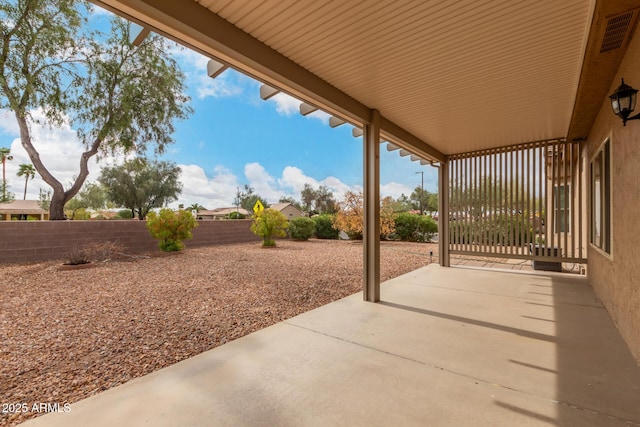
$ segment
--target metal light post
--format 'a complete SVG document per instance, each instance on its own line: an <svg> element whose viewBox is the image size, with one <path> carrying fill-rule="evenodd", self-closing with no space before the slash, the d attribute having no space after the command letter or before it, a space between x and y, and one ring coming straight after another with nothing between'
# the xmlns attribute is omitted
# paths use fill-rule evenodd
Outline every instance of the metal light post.
<svg viewBox="0 0 640 427"><path fill-rule="evenodd" d="M420 203L420 214L422 217L423 213L423 207L424 187L424 171L419 171L421 172L416 172L416 174L421 174L421 184Z"/></svg>

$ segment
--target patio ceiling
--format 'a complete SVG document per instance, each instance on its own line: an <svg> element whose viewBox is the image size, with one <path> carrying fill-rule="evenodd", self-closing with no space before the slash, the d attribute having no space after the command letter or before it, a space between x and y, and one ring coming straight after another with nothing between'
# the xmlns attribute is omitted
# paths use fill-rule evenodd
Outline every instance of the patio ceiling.
<svg viewBox="0 0 640 427"><path fill-rule="evenodd" d="M602 97L611 87L612 72L600 72L610 79L584 79L586 66L618 69L615 60L596 60L607 16L638 6L638 1L612 0L596 6L594 0L487 1L463 0L454 2L378 0L359 1L331 0L196 0L185 2L169 0L95 0L99 4L137 21L303 100L357 124L368 121L370 108L380 110L382 137L423 157L442 160L444 155L547 139L586 136L591 115L601 107ZM576 98L588 100L588 106L576 105ZM614 59L623 55L613 51L607 58ZM635 24L635 13L629 29Z"/></svg>
<svg viewBox="0 0 640 427"><path fill-rule="evenodd" d="M588 31L590 1L580 0L523 2L466 0L453 2L380 0L359 2L353 1L274 1L198 0L200 4L367 106L379 109L381 114L442 152L448 154L499 145L505 145L566 135L580 72L583 48Z"/></svg>

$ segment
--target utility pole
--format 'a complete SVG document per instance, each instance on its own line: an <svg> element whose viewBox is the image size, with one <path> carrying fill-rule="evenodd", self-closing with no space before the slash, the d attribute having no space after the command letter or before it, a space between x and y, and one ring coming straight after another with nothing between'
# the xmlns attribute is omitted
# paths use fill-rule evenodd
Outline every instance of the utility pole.
<svg viewBox="0 0 640 427"><path fill-rule="evenodd" d="M420 203L420 215L422 216L424 212L423 209L424 188L424 171L419 171L421 172L416 172L416 174L421 174L421 184Z"/></svg>

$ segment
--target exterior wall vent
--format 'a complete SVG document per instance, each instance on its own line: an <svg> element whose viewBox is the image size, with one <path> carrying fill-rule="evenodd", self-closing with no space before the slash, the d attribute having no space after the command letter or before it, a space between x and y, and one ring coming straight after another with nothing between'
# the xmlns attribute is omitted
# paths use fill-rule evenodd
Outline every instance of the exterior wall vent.
<svg viewBox="0 0 640 427"><path fill-rule="evenodd" d="M635 20L636 10L627 12L607 18L607 23L599 53L603 53L619 49L624 45L629 36Z"/></svg>

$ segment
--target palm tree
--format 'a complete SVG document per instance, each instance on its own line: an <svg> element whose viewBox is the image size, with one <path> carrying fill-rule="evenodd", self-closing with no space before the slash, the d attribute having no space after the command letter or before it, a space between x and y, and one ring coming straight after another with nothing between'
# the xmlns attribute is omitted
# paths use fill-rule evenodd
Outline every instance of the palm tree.
<svg viewBox="0 0 640 427"><path fill-rule="evenodd" d="M10 148L2 147L0 147L0 161L2 162L3 170L3 187L2 185L3 191L3 200L6 200L6 161L10 161L13 160L13 156L10 155Z"/></svg>
<svg viewBox="0 0 640 427"><path fill-rule="evenodd" d="M194 203L188 207L189 210L198 212L202 210L205 210L205 207L197 203Z"/></svg>
<svg viewBox="0 0 640 427"><path fill-rule="evenodd" d="M20 177L24 176L25 178L25 183L24 196L23 200L26 200L27 189L28 181L31 177L31 179L35 178L35 174L36 172L35 167L31 164L20 164L19 167L19 171L17 172L17 176Z"/></svg>

